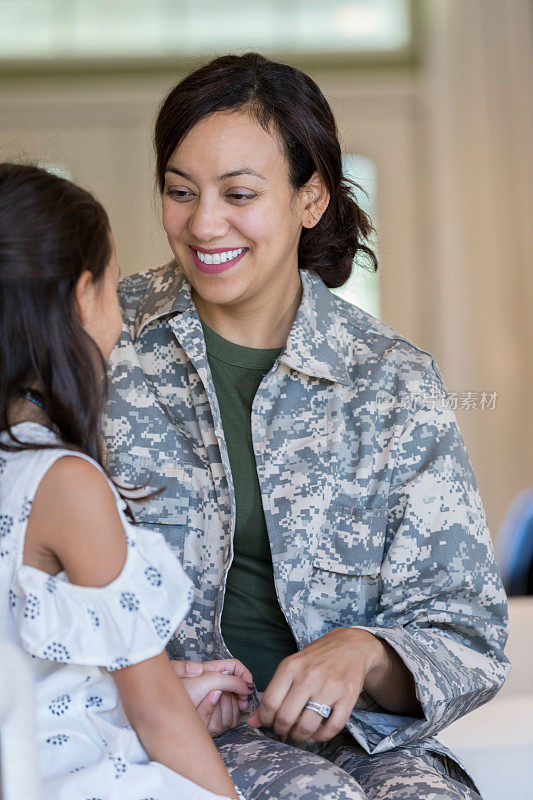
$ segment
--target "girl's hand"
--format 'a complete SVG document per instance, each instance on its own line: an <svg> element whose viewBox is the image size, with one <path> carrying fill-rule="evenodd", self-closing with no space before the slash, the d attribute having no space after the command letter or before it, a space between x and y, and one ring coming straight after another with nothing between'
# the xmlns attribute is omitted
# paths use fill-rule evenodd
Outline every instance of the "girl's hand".
<svg viewBox="0 0 533 800"><path fill-rule="evenodd" d="M171 661L173 666L211 735L215 737L237 726L240 712L248 710L248 696L253 690L252 675L241 662L235 659L228 659L206 662Z"/></svg>
<svg viewBox="0 0 533 800"><path fill-rule="evenodd" d="M242 662L237 659L222 659L202 662L203 669L209 671L214 671L228 674L238 676L246 683L247 687L251 690L255 689L252 673L246 668ZM246 695L239 696L239 708L245 712L248 708L248 697L251 692L247 692Z"/></svg>
<svg viewBox="0 0 533 800"><path fill-rule="evenodd" d="M234 694L230 692L222 692L218 690L209 693L198 705L197 710L212 738L216 738L225 732L234 728L238 725L240 713L239 702Z"/></svg>
<svg viewBox="0 0 533 800"><path fill-rule="evenodd" d="M216 672L240 677L247 687L245 692L239 693L239 706L242 711L246 711L248 707L248 697L251 691L255 688L251 672L237 659L221 659L217 660L199 662L174 660L171 662L176 672L180 678L185 678L202 675L206 671Z"/></svg>

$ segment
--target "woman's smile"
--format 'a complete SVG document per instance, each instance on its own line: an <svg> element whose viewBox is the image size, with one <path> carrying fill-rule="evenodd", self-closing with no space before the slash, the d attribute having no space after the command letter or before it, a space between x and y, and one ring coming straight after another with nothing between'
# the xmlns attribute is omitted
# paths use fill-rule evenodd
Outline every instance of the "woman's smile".
<svg viewBox="0 0 533 800"><path fill-rule="evenodd" d="M227 271L237 264L243 257L248 252L249 248L244 247L230 248L221 248L209 249L194 247L189 245L194 264L203 274L219 274Z"/></svg>

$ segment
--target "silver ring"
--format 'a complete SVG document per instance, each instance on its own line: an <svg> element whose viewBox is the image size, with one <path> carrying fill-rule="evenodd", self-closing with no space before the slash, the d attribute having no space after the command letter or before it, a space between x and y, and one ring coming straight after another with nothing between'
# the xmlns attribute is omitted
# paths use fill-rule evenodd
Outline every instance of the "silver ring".
<svg viewBox="0 0 533 800"><path fill-rule="evenodd" d="M305 710L306 709L314 711L319 714L325 719L329 717L333 709L328 705L323 703L319 703L311 701L306 702Z"/></svg>

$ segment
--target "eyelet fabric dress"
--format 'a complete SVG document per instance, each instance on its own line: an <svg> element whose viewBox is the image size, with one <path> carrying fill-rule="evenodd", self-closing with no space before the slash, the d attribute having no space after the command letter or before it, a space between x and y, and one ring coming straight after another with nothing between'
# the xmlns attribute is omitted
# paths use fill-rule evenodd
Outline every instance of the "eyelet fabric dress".
<svg viewBox="0 0 533 800"><path fill-rule="evenodd" d="M215 800L219 797L148 757L126 717L111 671L144 661L161 653L191 605L192 583L160 534L131 525L124 513L125 504L110 482L127 539L127 557L121 573L103 588L70 584L64 572L54 576L22 563L25 533L32 503L38 487L46 472L59 457L76 455L100 467L87 456L65 449L54 433L43 426L27 422L13 427L18 438L26 442L57 444L57 448L14 452L0 451L0 592L1 636L16 643L33 656L35 674L37 746L45 800Z"/></svg>

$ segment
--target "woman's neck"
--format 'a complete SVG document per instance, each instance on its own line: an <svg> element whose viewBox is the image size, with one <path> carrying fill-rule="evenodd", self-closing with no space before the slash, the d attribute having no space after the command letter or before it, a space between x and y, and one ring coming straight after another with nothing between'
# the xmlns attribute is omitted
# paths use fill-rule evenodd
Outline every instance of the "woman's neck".
<svg viewBox="0 0 533 800"><path fill-rule="evenodd" d="M302 287L300 278L297 272L297 279L291 287L285 287L281 293L278 286L274 297L268 297L266 290L259 297L254 297L251 301L229 305L222 305L205 302L193 289L193 299L200 317L204 323L222 337L236 344L257 349L271 349L284 347L296 316L302 298Z"/></svg>

